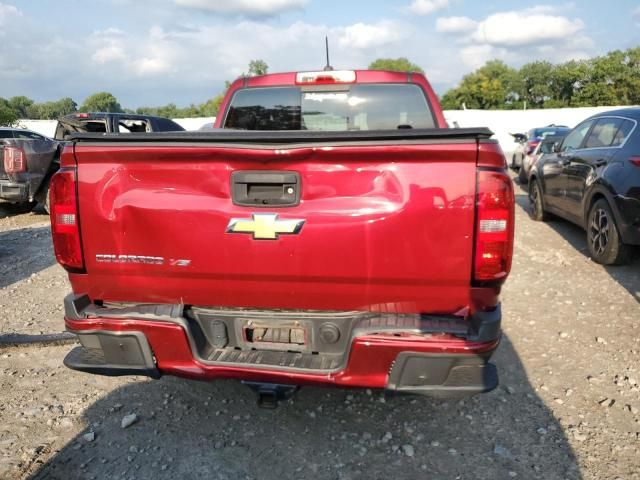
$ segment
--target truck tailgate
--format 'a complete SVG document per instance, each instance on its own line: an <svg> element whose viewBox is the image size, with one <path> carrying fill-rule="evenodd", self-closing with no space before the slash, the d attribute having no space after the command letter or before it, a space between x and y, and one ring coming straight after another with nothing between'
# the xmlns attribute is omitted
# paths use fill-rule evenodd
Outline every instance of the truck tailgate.
<svg viewBox="0 0 640 480"><path fill-rule="evenodd" d="M80 221L86 273L71 275L75 292L84 291L95 300L266 308L455 313L468 306L471 281L478 140L466 140L378 145L359 143L325 145L257 146L196 143L75 143ZM239 206L232 201L231 174L237 171L297 172L300 180L300 202L294 206ZM301 226L296 233L280 234L277 239L255 239L252 234L227 232L234 219L251 223L254 214L269 214L270 229L279 221L298 220Z"/></svg>

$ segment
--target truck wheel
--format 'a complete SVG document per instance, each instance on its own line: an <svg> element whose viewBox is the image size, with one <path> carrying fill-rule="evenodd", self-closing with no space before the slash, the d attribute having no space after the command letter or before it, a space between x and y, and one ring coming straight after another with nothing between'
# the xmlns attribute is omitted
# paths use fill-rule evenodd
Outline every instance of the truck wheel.
<svg viewBox="0 0 640 480"><path fill-rule="evenodd" d="M628 262L630 255L630 247L622 243L617 226L611 209L607 201L603 199L598 199L591 208L588 215L587 228L587 235L588 249L592 259L598 263L605 265L620 265Z"/></svg>
<svg viewBox="0 0 640 480"><path fill-rule="evenodd" d="M547 219L547 215L544 209L543 191L539 181L536 179L532 179L529 186L529 201L530 205L529 212L531 218L536 221L544 221Z"/></svg>

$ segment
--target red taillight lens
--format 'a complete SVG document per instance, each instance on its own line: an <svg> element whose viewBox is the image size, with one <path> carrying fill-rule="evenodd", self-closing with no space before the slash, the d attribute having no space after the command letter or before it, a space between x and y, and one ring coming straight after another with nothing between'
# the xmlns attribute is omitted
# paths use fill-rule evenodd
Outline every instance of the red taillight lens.
<svg viewBox="0 0 640 480"><path fill-rule="evenodd" d="M634 165L640 167L640 156L633 156L629 158L629 161Z"/></svg>
<svg viewBox="0 0 640 480"><path fill-rule="evenodd" d="M296 84L329 84L354 83L356 80L356 71L316 71L314 72L300 72L296 74Z"/></svg>
<svg viewBox="0 0 640 480"><path fill-rule="evenodd" d="M4 146L4 168L6 173L17 173L26 171L27 163L26 155L23 149L18 147L8 146Z"/></svg>
<svg viewBox="0 0 640 480"><path fill-rule="evenodd" d="M76 169L72 167L63 167L52 177L50 185L50 214L54 249L57 260L65 269L73 271L81 271L84 267L78 220L78 214L76 190Z"/></svg>
<svg viewBox="0 0 640 480"><path fill-rule="evenodd" d="M533 152L539 143L539 141L537 140L531 140L527 142L528 149L527 150L527 154L529 154L533 153Z"/></svg>
<svg viewBox="0 0 640 480"><path fill-rule="evenodd" d="M474 280L481 281L502 280L506 278L511 268L513 245L514 221L514 196L512 183L509 177L502 171L480 170L477 175L477 217L474 270Z"/></svg>

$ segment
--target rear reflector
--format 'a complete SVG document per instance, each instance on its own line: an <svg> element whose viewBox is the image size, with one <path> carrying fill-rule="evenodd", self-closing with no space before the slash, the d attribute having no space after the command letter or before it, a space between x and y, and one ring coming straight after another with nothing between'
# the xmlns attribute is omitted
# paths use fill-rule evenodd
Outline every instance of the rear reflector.
<svg viewBox="0 0 640 480"><path fill-rule="evenodd" d="M296 84L330 84L353 83L356 81L356 75L355 71L317 71L315 72L301 72L296 74Z"/></svg>
<svg viewBox="0 0 640 480"><path fill-rule="evenodd" d="M26 171L27 164L27 160L26 155L23 149L18 147L10 146L4 146L4 166L5 172L9 174L13 173L17 173Z"/></svg>
<svg viewBox="0 0 640 480"><path fill-rule="evenodd" d="M477 176L477 195L476 199L477 209L477 226L475 248L474 273L474 280L479 281L504 280L511 269L514 226L514 196L512 183L509 177L502 171L479 170Z"/></svg>
<svg viewBox="0 0 640 480"><path fill-rule="evenodd" d="M57 261L66 269L72 271L82 271L84 267L77 213L76 178L76 167L63 167L53 176L50 185L50 202L51 208L50 215L54 248Z"/></svg>

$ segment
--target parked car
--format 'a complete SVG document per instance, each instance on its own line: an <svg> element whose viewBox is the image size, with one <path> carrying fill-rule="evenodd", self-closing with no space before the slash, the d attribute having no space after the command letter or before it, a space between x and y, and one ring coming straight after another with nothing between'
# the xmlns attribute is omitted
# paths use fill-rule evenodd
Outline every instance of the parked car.
<svg viewBox="0 0 640 480"><path fill-rule="evenodd" d="M517 170L521 167L523 160L526 156L532 154L535 148L545 136L552 135L560 135L565 134L570 130L568 126L551 124L545 127L535 128L530 130L525 134L520 133L512 134L517 145L515 150L512 155L510 166L512 169Z"/></svg>
<svg viewBox="0 0 640 480"><path fill-rule="evenodd" d="M59 118L55 133L54 138L58 140L64 140L73 133L137 133L152 132L175 131L184 131L183 127L168 118L146 115L118 113L73 113Z"/></svg>
<svg viewBox="0 0 640 480"><path fill-rule="evenodd" d="M551 135L549 136L545 136L537 145L532 153L524 157L522 164L518 172L518 179L521 184L527 184L529 175L532 166L539 158L546 154L552 154L557 144L561 142L565 135Z"/></svg>
<svg viewBox="0 0 640 480"><path fill-rule="evenodd" d="M0 127L0 155L3 161L0 167L0 199L13 203L40 202L48 213L49 207L49 198L48 194L50 178L58 169L61 148L59 142L33 131L24 129Z"/></svg>
<svg viewBox="0 0 640 480"><path fill-rule="evenodd" d="M111 375L174 375L197 379L235 378L249 383L268 406L302 385L357 387L436 396L469 395L493 390L498 384L497 368L489 360L501 340L499 290L509 274L513 249L514 195L503 152L487 128L448 128L436 96L423 74L380 71L320 71L263 75L234 81L223 100L214 131L72 136L52 185L52 208L52 234L57 259L67 270L74 293L65 298L66 329L77 334L82 345L69 352L64 364L79 371Z"/></svg>
<svg viewBox="0 0 640 480"><path fill-rule="evenodd" d="M598 114L582 122L566 136L554 154L545 156L533 165L529 178L530 213L534 220L544 220L548 211L575 223L586 230L588 250L592 258L599 263L608 265L626 263L634 246L640 245L640 131L637 127L640 116L640 108L627 108Z"/></svg>

